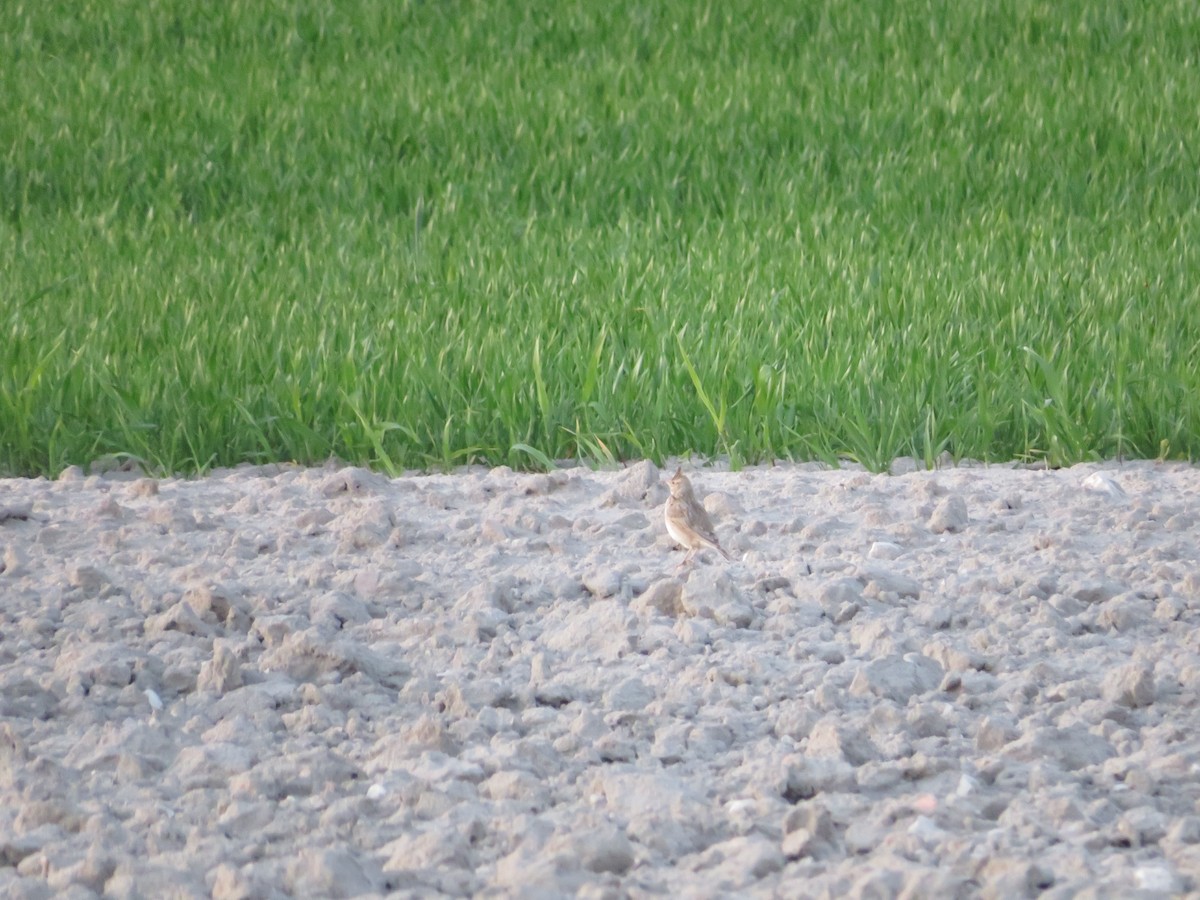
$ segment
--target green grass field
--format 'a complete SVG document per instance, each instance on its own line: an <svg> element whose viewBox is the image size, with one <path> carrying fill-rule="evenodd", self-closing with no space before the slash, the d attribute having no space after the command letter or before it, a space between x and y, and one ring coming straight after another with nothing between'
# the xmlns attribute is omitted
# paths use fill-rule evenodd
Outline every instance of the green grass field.
<svg viewBox="0 0 1200 900"><path fill-rule="evenodd" d="M1053 464L1117 456L1200 458L1200 6L1190 0L994 0L796 0L792 2L360 0L342 3L271 0L46 0L0 12L0 474L51 474L106 454L132 454L152 469L189 473L245 461L349 459L389 470L482 461L527 466L570 455L599 460L696 452L734 460L850 458L877 469L898 455L1044 459Z"/></svg>

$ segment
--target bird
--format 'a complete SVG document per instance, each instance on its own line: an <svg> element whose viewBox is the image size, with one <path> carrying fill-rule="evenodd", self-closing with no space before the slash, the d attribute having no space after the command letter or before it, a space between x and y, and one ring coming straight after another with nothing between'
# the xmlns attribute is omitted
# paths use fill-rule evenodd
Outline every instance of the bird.
<svg viewBox="0 0 1200 900"><path fill-rule="evenodd" d="M680 565L686 564L699 549L713 548L728 560L733 558L720 545L713 526L705 509L697 499L690 482L679 467L674 475L668 482L670 496L664 507L664 519L668 533L680 545L690 551Z"/></svg>

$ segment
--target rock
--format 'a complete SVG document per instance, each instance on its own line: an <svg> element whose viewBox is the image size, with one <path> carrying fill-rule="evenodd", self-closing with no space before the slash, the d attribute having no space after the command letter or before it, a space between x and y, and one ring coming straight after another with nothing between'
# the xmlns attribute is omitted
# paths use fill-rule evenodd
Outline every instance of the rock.
<svg viewBox="0 0 1200 900"><path fill-rule="evenodd" d="M204 885L203 876L198 873L192 873L175 866L159 864L152 861L128 860L115 866L109 861L106 868L108 873L95 889L103 891L104 896L117 898L172 897L174 898L201 900L210 896Z"/></svg>
<svg viewBox="0 0 1200 900"><path fill-rule="evenodd" d="M269 895L270 889L267 879L255 876L253 864L239 869L227 863L221 863L210 875L212 900L250 900L250 898Z"/></svg>
<svg viewBox="0 0 1200 900"><path fill-rule="evenodd" d="M399 741L409 752L416 754L427 750L434 750L449 754L457 754L459 749L442 717L427 713L400 728L398 735Z"/></svg>
<svg viewBox="0 0 1200 900"><path fill-rule="evenodd" d="M1105 677L1102 686L1102 696L1107 700L1125 707L1136 708L1149 706L1154 702L1156 690L1153 672L1149 666L1137 663L1132 663L1110 671Z"/></svg>
<svg viewBox="0 0 1200 900"><path fill-rule="evenodd" d="M1166 835L1168 820L1164 814L1150 805L1144 805L1125 811L1116 824L1116 832L1122 843L1134 848L1157 845Z"/></svg>
<svg viewBox="0 0 1200 900"><path fill-rule="evenodd" d="M1124 498L1127 494L1112 477L1102 472L1094 472L1081 480L1081 486L1088 490L1116 499Z"/></svg>
<svg viewBox="0 0 1200 900"><path fill-rule="evenodd" d="M604 703L606 708L615 711L640 711L655 698L655 693L640 679L636 677L630 677L619 682L604 693Z"/></svg>
<svg viewBox="0 0 1200 900"><path fill-rule="evenodd" d="M683 587L680 604L685 615L715 620L719 624L739 628L748 628L755 621L754 609L726 572L709 569L702 572L694 572Z"/></svg>
<svg viewBox="0 0 1200 900"><path fill-rule="evenodd" d="M687 723L673 723L661 727L656 730L653 743L649 752L664 765L669 765L680 762L687 757L688 737L693 727Z"/></svg>
<svg viewBox="0 0 1200 900"><path fill-rule="evenodd" d="M360 673L386 687L394 688L401 687L411 673L409 666L401 661L378 653L365 646L343 638L329 639L314 629L290 634L279 645L264 652L259 660L262 670L282 672L295 681L311 681L335 673L342 677Z"/></svg>
<svg viewBox="0 0 1200 900"><path fill-rule="evenodd" d="M218 633L218 628L204 621L188 601L180 600L172 605L168 610L160 614L147 617L144 626L145 632L149 635L160 635L170 632L175 632L196 637L210 637Z"/></svg>
<svg viewBox="0 0 1200 900"><path fill-rule="evenodd" d="M652 505L656 498L653 490L660 485L662 478L660 471L650 460L642 460L632 465L622 473L613 489L614 495L630 502L641 502L647 499L649 494Z"/></svg>
<svg viewBox="0 0 1200 900"><path fill-rule="evenodd" d="M1162 863L1150 863L1137 866L1133 873L1134 886L1138 890L1154 896L1173 897L1181 895L1184 890L1184 883L1180 876L1170 865Z"/></svg>
<svg viewBox="0 0 1200 900"><path fill-rule="evenodd" d="M884 541L876 541L871 544L867 554L868 558L876 560L892 560L897 558L905 552L903 547L895 543Z"/></svg>
<svg viewBox="0 0 1200 900"><path fill-rule="evenodd" d="M135 669L144 659L144 654L132 650L122 643L102 641L97 641L66 648L59 654L54 664L54 674L66 679L69 686L89 690L96 685L114 688L125 688L133 682Z"/></svg>
<svg viewBox="0 0 1200 900"><path fill-rule="evenodd" d="M885 698L901 704L906 703L910 697L921 695L937 688L943 676L943 669L937 662L920 654L911 653L904 656L892 655L871 662L859 669L849 687L850 694L856 696L873 695Z"/></svg>
<svg viewBox="0 0 1200 900"><path fill-rule="evenodd" d="M28 521L33 518L33 504L29 501L12 501L8 502L0 502L0 525L13 521Z"/></svg>
<svg viewBox="0 0 1200 900"><path fill-rule="evenodd" d="M1085 604L1096 604L1103 603L1128 590L1125 586L1115 581L1104 579L1088 579L1076 583L1066 593Z"/></svg>
<svg viewBox="0 0 1200 900"><path fill-rule="evenodd" d="M381 491L386 485L387 479L363 468L345 467L323 479L318 491L326 498L337 498L345 495L354 496L363 496Z"/></svg>
<svg viewBox="0 0 1200 900"><path fill-rule="evenodd" d="M842 722L839 716L827 716L814 724L808 739L806 754L810 756L843 759L853 765L859 765L876 758L878 751L869 738L864 733Z"/></svg>
<svg viewBox="0 0 1200 900"><path fill-rule="evenodd" d="M310 607L310 617L313 624L318 627L332 632L342 630L348 625L364 624L371 621L372 617L367 605L357 598L341 592L333 592L321 595L314 599Z"/></svg>
<svg viewBox="0 0 1200 900"><path fill-rule="evenodd" d="M642 616L657 615L676 617L684 614L682 599L684 583L676 578L667 578L656 581L643 593L631 602L630 609Z"/></svg>
<svg viewBox="0 0 1200 900"><path fill-rule="evenodd" d="M844 833L844 842L847 852L856 855L868 854L874 851L882 845L888 836L889 828L884 826L876 815L859 815L849 823ZM866 894L866 896L899 896L896 894Z"/></svg>
<svg viewBox="0 0 1200 900"><path fill-rule="evenodd" d="M945 670L949 672L964 672L969 670L982 668L982 664L975 654L953 645L944 638L938 637L926 643L921 649L922 654L938 663Z"/></svg>
<svg viewBox="0 0 1200 900"><path fill-rule="evenodd" d="M777 845L763 836L755 834L735 837L713 845L706 849L694 863L694 868L705 873L711 883L733 890L744 889L756 881L781 870L787 861Z"/></svg>
<svg viewBox="0 0 1200 900"><path fill-rule="evenodd" d="M1052 759L1070 772L1101 763L1113 756L1115 752L1111 744L1102 737L1091 733L1083 725L1072 725L1062 728L1056 728L1052 726L1035 726L1005 747L1003 751L1005 756L1026 761Z"/></svg>
<svg viewBox="0 0 1200 900"><path fill-rule="evenodd" d="M1031 861L1000 855L994 855L985 860L980 866L976 879L982 888L980 896L994 900L1004 900L1015 897L1034 897L1054 885L1055 879L1052 872Z"/></svg>
<svg viewBox="0 0 1200 900"><path fill-rule="evenodd" d="M839 837L830 812L822 802L813 800L799 803L788 812L783 823L784 836L781 849L787 859L809 858L815 860L827 859L838 855Z"/></svg>
<svg viewBox="0 0 1200 900"><path fill-rule="evenodd" d="M615 820L628 822L626 833L630 839L671 859L696 851L708 845L707 836L713 825L706 798L680 778L667 771L641 772L619 763L600 770L590 781L588 792L604 800L606 808Z"/></svg>
<svg viewBox="0 0 1200 900"><path fill-rule="evenodd" d="M1193 845L1200 844L1200 817L1193 815L1188 815L1180 818L1170 825L1164 838L1166 844L1181 845Z"/></svg>
<svg viewBox="0 0 1200 900"><path fill-rule="evenodd" d="M789 699L781 701L775 705L776 714L774 726L774 733L779 736L786 736L798 741L808 736L819 718L819 714L806 699L798 701Z"/></svg>
<svg viewBox="0 0 1200 900"><path fill-rule="evenodd" d="M227 641L218 640L213 642L213 654L211 659L202 665L196 684L197 690L205 690L222 695L243 685L243 675L235 652Z"/></svg>
<svg viewBox="0 0 1200 900"><path fill-rule="evenodd" d="M617 600L598 600L587 604L556 607L544 620L540 642L544 649L561 652L569 659L588 658L604 661L613 661L630 652L635 645L633 635L640 626L635 615Z"/></svg>
<svg viewBox="0 0 1200 900"><path fill-rule="evenodd" d="M610 567L604 567L585 571L582 580L583 586L592 596L598 599L603 599L620 596L622 594L625 582L625 576L620 570Z"/></svg>
<svg viewBox="0 0 1200 900"><path fill-rule="evenodd" d="M574 701L583 699L578 688L571 684L556 680L549 680L534 685L534 700L541 705L557 708L565 706Z"/></svg>
<svg viewBox="0 0 1200 900"><path fill-rule="evenodd" d="M99 597L113 584L111 575L99 567L87 565L72 566L68 571L68 583L77 588L84 597Z"/></svg>
<svg viewBox="0 0 1200 900"><path fill-rule="evenodd" d="M231 631L244 632L248 631L252 617L252 609L240 596L241 592L238 588L219 584L206 583L191 587L184 592L182 601L190 610L206 624Z"/></svg>
<svg viewBox="0 0 1200 900"><path fill-rule="evenodd" d="M522 477L517 485L516 490L521 494L527 497L548 495L566 483L566 476L560 472L553 473L538 473Z"/></svg>
<svg viewBox="0 0 1200 900"><path fill-rule="evenodd" d="M928 526L933 533L938 534L963 531L969 523L968 513L966 503L960 495L951 495L944 498L938 503L930 517Z"/></svg>
<svg viewBox="0 0 1200 900"><path fill-rule="evenodd" d="M865 585L862 595L872 598L879 598L886 595L894 595L899 598L919 598L921 591L920 583L909 576L875 565L860 566L857 573L858 580Z"/></svg>
<svg viewBox="0 0 1200 900"><path fill-rule="evenodd" d="M839 578L824 584L819 590L819 599L822 606L827 610L836 609L846 604L856 603L862 599L862 583L856 579L848 578Z"/></svg>
<svg viewBox="0 0 1200 900"><path fill-rule="evenodd" d="M11 580L27 573L28 558L25 552L16 544L9 544L4 547L4 551L0 559L0 574Z"/></svg>
<svg viewBox="0 0 1200 900"><path fill-rule="evenodd" d="M1131 631L1153 620L1155 613L1150 601L1131 593L1118 595L1101 606L1097 619L1099 626L1119 632Z"/></svg>
<svg viewBox="0 0 1200 900"><path fill-rule="evenodd" d="M79 849L69 853L59 854L52 860L45 857L43 853L37 855L44 860L42 867L46 886L54 890L56 896L93 896L103 890L116 865L109 853L98 843L93 843L84 850ZM26 874L30 872L29 864L38 858L34 857L19 865L17 870Z"/></svg>
<svg viewBox="0 0 1200 900"><path fill-rule="evenodd" d="M53 691L49 690L31 679L12 672L0 671L0 717L14 717L32 721L49 719L55 712L60 700ZM4 786L2 774L0 776L0 787ZM4 766L0 760L0 767Z"/></svg>
<svg viewBox="0 0 1200 900"><path fill-rule="evenodd" d="M331 848L312 848L300 851L297 858L288 865L285 883L286 888L294 894L319 895L334 898L350 898L378 890L382 883L382 874L374 864L347 850Z"/></svg>
<svg viewBox="0 0 1200 900"><path fill-rule="evenodd" d="M998 714L983 717L976 729L975 740L976 749L985 752L992 752L1000 749L1017 738L1019 733L1015 723L1010 717Z"/></svg>
<svg viewBox="0 0 1200 900"><path fill-rule="evenodd" d="M167 774L176 779L185 791L203 788L214 788L227 789L231 777L249 770L255 761L254 753L241 746L228 742L211 742L202 745L182 748L178 753L173 763L167 770Z"/></svg>
<svg viewBox="0 0 1200 900"><path fill-rule="evenodd" d="M768 595L777 592L783 592L789 594L793 593L792 580L785 576L769 576L758 579L753 586L754 591L761 594Z"/></svg>
<svg viewBox="0 0 1200 900"><path fill-rule="evenodd" d="M475 863L475 852L472 846L474 830L469 824L465 827L457 827L449 822L437 821L417 825L382 847L379 856L386 859L382 869L392 873L416 870L443 869L471 869Z"/></svg>
<svg viewBox="0 0 1200 900"><path fill-rule="evenodd" d="M635 858L633 846L622 830L612 826L605 826L580 836L581 862L584 868L595 873L610 873L620 876L625 874L634 866Z"/></svg>
<svg viewBox="0 0 1200 900"><path fill-rule="evenodd" d="M521 770L502 770L494 774L482 782L479 787L481 796L496 800L507 800L518 801L534 809L539 809L549 804L551 797L550 792L544 783L531 773Z"/></svg>
<svg viewBox="0 0 1200 900"><path fill-rule="evenodd" d="M714 521L736 521L744 517L745 509L736 496L720 491L714 491L703 497L703 504L706 510Z"/></svg>

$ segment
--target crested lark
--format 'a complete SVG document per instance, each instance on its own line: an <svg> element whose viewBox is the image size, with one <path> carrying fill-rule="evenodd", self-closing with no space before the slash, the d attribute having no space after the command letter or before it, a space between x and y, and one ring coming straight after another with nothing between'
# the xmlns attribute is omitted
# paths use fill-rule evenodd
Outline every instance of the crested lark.
<svg viewBox="0 0 1200 900"><path fill-rule="evenodd" d="M671 496L665 504L664 515L666 527L671 537L680 545L689 550L682 564L691 559L698 550L706 547L716 550L727 559L733 559L720 545L708 514L695 495L691 483L679 467L668 483Z"/></svg>

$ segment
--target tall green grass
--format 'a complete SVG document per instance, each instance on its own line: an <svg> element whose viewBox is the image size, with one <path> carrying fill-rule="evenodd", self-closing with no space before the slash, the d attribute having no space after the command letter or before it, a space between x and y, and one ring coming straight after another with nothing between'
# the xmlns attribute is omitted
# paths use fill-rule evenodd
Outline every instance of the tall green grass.
<svg viewBox="0 0 1200 900"><path fill-rule="evenodd" d="M0 467L0 472L49 474L108 453L128 453L159 469L188 472L244 461L350 459L392 470L481 460L527 466L566 455L606 460L697 451L743 459L848 457L880 469L898 455L1044 459L1056 465L1099 456L1200 456L1200 6L1190 2L843 0L793 2L362 0L347 3L154 0L49 0L0 12Z"/></svg>

